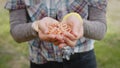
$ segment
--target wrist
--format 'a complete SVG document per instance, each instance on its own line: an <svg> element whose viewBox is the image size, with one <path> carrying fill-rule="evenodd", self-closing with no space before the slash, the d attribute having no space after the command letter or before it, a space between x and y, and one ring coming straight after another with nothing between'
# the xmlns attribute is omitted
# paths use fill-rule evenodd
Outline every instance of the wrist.
<svg viewBox="0 0 120 68"><path fill-rule="evenodd" d="M36 21L32 23L32 27L37 33L39 30L39 26L38 28L39 24L38 26L39 22L40 21Z"/></svg>

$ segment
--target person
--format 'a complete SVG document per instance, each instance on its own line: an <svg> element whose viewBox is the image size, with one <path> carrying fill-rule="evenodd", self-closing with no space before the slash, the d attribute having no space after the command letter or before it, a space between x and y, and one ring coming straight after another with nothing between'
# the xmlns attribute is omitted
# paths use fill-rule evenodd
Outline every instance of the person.
<svg viewBox="0 0 120 68"><path fill-rule="evenodd" d="M106 14L107 0L10 0L6 2L5 8L9 10L10 16L10 32L15 41L19 43L26 42L28 42L29 46L30 60L30 68L50 68L48 67L55 68L97 68L96 60L94 50L94 40L99 40L103 39L105 34L107 30L106 18ZM51 24L60 23L62 22L67 24L71 24L72 28L71 33L67 32L64 32L62 36L51 34L47 34L49 28L47 27ZM67 15L68 15L67 20L66 18L63 22L63 18ZM82 20L80 20L80 15L82 18Z"/></svg>

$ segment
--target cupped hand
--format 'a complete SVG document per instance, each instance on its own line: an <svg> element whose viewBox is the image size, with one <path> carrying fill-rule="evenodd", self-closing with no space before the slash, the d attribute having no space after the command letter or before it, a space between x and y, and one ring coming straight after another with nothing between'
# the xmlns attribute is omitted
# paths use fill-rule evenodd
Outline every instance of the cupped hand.
<svg viewBox="0 0 120 68"><path fill-rule="evenodd" d="M51 42L55 45L56 45L60 48L62 48L66 46L67 45L71 47L74 47L76 44L77 40L81 38L82 36L83 38L83 22L79 20L79 18L73 15L72 15L67 18L65 19L67 20L63 20L62 23L64 23L71 27L71 31L69 32L66 31L65 33L64 31L62 36L60 35L52 34L48 34L46 33L50 30L49 29L48 27L52 24L58 24L59 22L54 19L50 18L51 17L46 17L41 20L40 19L39 28L40 29L38 33L39 33L39 36L41 40Z"/></svg>
<svg viewBox="0 0 120 68"><path fill-rule="evenodd" d="M74 35L75 35L76 39L78 39L83 36L83 23L79 18L74 15L69 16L65 21L62 21L68 25L70 25L72 29L71 33Z"/></svg>
<svg viewBox="0 0 120 68"><path fill-rule="evenodd" d="M39 22L38 25L39 30L38 33L40 39L44 41L51 42L57 41L56 40L56 38L55 40L56 36L57 35L51 34L47 34L47 33L49 29L48 27L52 24L55 24L60 23L58 21L54 19L49 17L46 17L44 18L39 21L37 22Z"/></svg>
<svg viewBox="0 0 120 68"><path fill-rule="evenodd" d="M82 36L83 38L83 32L84 34L83 29L83 23L79 18L74 15L69 16L68 18L65 18L67 19L62 21L62 22L67 24L67 25L71 26L71 30L72 29L70 33L68 32L64 32L64 41L68 46L73 47L76 45L78 38L79 40Z"/></svg>
<svg viewBox="0 0 120 68"><path fill-rule="evenodd" d="M48 27L52 24L56 24L60 23L56 20L50 17L46 17L42 19L39 21L38 27L43 33L47 33L49 29Z"/></svg>

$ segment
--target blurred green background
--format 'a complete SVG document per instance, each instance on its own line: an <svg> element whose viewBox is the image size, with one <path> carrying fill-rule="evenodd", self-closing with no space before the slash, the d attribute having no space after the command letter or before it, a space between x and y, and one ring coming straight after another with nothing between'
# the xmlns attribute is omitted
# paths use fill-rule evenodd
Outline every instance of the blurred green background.
<svg viewBox="0 0 120 68"><path fill-rule="evenodd" d="M97 58L98 68L120 68L120 28L119 30L120 26L120 0L110 0L108 1L107 16L107 20L108 28L107 33L105 37L102 41L96 41L95 46L95 52L97 57L95 58ZM9 15L8 11L4 9L4 5L6 0L0 0L0 30L1 28L0 33L0 68L29 68L28 50L28 46L27 43L25 43L19 44L14 41L10 35L9 30L10 29L9 26Z"/></svg>

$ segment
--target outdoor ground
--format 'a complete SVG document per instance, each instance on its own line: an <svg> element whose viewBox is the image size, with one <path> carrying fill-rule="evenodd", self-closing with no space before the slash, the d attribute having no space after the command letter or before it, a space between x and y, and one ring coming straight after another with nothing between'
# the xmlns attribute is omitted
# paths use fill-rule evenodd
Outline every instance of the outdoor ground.
<svg viewBox="0 0 120 68"><path fill-rule="evenodd" d="M107 19L108 29L107 33L105 37L102 41L96 41L95 46L95 52L97 57L95 58L97 58L98 68L120 68L120 28L119 30L120 26L120 0L109 0L109 3L107 11ZM8 11L3 8L3 7L5 0L0 0L0 30L1 28L0 33L0 68L29 68L28 51L28 47L27 43L25 43L19 44L14 41L10 35L9 30L9 16Z"/></svg>

